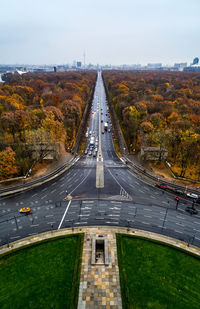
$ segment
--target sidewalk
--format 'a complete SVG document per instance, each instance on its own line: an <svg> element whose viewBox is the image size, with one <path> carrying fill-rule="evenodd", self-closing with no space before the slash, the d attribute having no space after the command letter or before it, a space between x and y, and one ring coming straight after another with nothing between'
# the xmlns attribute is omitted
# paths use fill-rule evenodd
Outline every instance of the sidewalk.
<svg viewBox="0 0 200 309"><path fill-rule="evenodd" d="M38 170L33 173L34 174L30 176L25 179L18 180L18 181L1 184L0 183L0 188L2 189L15 187L13 186L27 183L30 181L39 179L43 176L47 176L48 175L52 172L63 166L66 163L70 161L73 157L74 156L70 153L65 153L60 156L59 160L56 160L49 164L41 170Z"/></svg>
<svg viewBox="0 0 200 309"><path fill-rule="evenodd" d="M172 177L170 174L166 176L164 175L162 175L162 171L160 172L161 174L156 174L148 164L148 163L141 160L139 156L139 154L133 155L135 154L128 154L127 157L132 163L136 165L143 170L144 170L149 174L160 180L158 181L168 182L174 185L182 186L182 187L184 191L186 187L194 190L198 190L200 193L200 187L199 189L191 184L183 184L183 182L182 181ZM142 176L149 179L147 175L146 177L143 173Z"/></svg>

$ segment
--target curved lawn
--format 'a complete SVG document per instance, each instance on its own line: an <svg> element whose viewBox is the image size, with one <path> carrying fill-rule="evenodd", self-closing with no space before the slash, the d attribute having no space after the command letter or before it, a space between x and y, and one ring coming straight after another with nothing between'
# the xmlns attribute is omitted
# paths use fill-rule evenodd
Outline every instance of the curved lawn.
<svg viewBox="0 0 200 309"><path fill-rule="evenodd" d="M76 234L52 239L28 246L5 255L0 256L0 308L3 309L41 308L43 309L48 308L76 308L78 297L81 260L83 236L82 234Z"/></svg>
<svg viewBox="0 0 200 309"><path fill-rule="evenodd" d="M117 234L117 240L118 256L119 264L121 288L123 304L123 308L130 308L145 309L149 308L158 309L192 309L199 308L200 304L200 261L197 257L163 244L157 243L149 240L127 235Z"/></svg>

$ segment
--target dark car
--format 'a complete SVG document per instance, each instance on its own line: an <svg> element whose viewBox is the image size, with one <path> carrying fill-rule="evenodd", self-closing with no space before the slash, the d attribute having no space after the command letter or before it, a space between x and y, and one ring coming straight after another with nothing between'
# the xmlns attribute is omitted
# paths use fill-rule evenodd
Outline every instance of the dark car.
<svg viewBox="0 0 200 309"><path fill-rule="evenodd" d="M155 185L157 186L157 187L165 190L166 188L167 190L167 186L165 184L159 183Z"/></svg>
<svg viewBox="0 0 200 309"><path fill-rule="evenodd" d="M198 198L197 200L196 198L196 203L200 204L200 198Z"/></svg>
<svg viewBox="0 0 200 309"><path fill-rule="evenodd" d="M185 208L185 212L186 211L192 215L193 214L198 214L198 211L194 208L189 206Z"/></svg>
<svg viewBox="0 0 200 309"><path fill-rule="evenodd" d="M180 195L184 195L184 192L183 191L178 189L174 189L173 192Z"/></svg>

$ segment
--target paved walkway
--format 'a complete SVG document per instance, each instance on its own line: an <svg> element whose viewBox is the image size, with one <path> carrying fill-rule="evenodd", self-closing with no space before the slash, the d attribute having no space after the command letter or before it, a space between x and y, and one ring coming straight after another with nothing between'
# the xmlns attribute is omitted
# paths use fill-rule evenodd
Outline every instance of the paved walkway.
<svg viewBox="0 0 200 309"><path fill-rule="evenodd" d="M118 309L122 308L121 295L120 290L119 271L118 267L117 254L115 233L113 233L112 229L100 228L90 228L85 232L84 242L81 273L79 293L79 298L78 309L96 309L104 309ZM99 234L107 239L108 251L108 265L91 265L92 253L92 238L99 235Z"/></svg>

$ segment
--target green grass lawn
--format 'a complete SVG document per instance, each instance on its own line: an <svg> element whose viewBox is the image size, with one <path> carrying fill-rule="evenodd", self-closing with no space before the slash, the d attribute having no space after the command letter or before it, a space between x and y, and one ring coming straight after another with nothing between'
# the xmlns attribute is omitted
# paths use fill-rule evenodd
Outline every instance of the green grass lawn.
<svg viewBox="0 0 200 309"><path fill-rule="evenodd" d="M200 261L197 257L176 249L172 247L137 237L117 234L117 245L119 265L121 289L123 305L123 308L145 309L149 308L158 309L170 309L191 309L200 308Z"/></svg>
<svg viewBox="0 0 200 309"><path fill-rule="evenodd" d="M76 234L63 237L56 238L19 249L5 255L0 256L0 308L3 309L7 308L12 309L43 308L77 308L81 262L83 239L83 234Z"/></svg>

